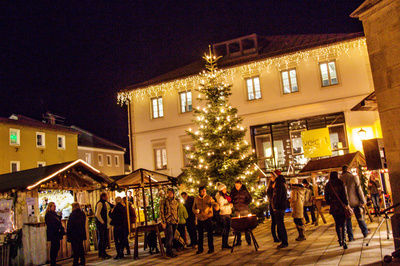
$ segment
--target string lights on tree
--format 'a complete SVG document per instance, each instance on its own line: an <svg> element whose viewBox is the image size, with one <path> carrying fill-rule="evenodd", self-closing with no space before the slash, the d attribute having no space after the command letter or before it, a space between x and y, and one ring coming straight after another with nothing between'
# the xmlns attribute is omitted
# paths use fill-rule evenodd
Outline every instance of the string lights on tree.
<svg viewBox="0 0 400 266"><path fill-rule="evenodd" d="M206 70L200 74L202 78L197 89L198 93L202 96L200 101L205 103L203 108L195 108L193 121L197 126L197 131L190 128L185 132L193 139L193 148L185 151L188 155L190 167L184 169L183 182L191 188L197 188L202 185L206 185L213 191L216 187L217 182L222 182L228 185L233 185L236 180L240 178L253 192L256 187L257 176L255 166L256 159L254 153L250 152L250 146L244 139L246 131L240 124L242 120L237 114L238 110L230 105L229 100L231 94L231 85L225 84L223 76L225 75L224 71L217 69L217 62L219 58L213 55L210 48L209 54L207 54L203 57L206 62Z"/></svg>

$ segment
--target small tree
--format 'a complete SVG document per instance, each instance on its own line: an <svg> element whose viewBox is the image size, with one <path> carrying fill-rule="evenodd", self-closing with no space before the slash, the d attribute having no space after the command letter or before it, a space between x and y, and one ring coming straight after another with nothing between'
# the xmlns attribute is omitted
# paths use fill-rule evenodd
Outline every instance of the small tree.
<svg viewBox="0 0 400 266"><path fill-rule="evenodd" d="M215 190L217 182L222 182L228 186L232 186L237 179L239 179L248 186L249 191L252 192L256 190L255 184L257 180L255 172L255 167L256 159L253 153L249 153L249 143L244 139L246 131L240 124L243 120L237 115L238 110L230 105L229 98L231 94L231 85L224 83L223 79L224 71L217 70L217 62L220 57L213 55L210 48L210 52L203 57L206 62L206 69L201 75L203 78L198 89L200 99L204 106L195 108L194 113L195 118L194 122L197 126L197 130L188 129L186 134L190 135L193 141L193 148L186 151L189 157L190 167L184 169L184 183L191 188L197 188L202 185L206 185L211 190Z"/></svg>

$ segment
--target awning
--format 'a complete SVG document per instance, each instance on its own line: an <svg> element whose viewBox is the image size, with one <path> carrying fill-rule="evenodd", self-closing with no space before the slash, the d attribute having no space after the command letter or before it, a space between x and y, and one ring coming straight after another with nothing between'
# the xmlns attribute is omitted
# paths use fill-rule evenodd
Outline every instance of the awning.
<svg viewBox="0 0 400 266"><path fill-rule="evenodd" d="M107 187L112 181L109 177L104 174L81 159L74 161L40 167L16 172L0 175L0 191L2 192L9 191L13 189L18 190L30 190L38 187L42 189L52 189L73 190L77 189L86 190L97 189L103 187Z"/></svg>
<svg viewBox="0 0 400 266"><path fill-rule="evenodd" d="M356 152L343 155L326 158L321 159L311 160L307 163L299 173L299 174L303 175L317 172L321 172L340 171L342 166L346 165L350 168L358 167L359 165L366 166L365 158L361 152L358 151Z"/></svg>
<svg viewBox="0 0 400 266"><path fill-rule="evenodd" d="M352 108L351 111L377 111L378 109L375 91L374 91L366 97L359 103Z"/></svg>
<svg viewBox="0 0 400 266"><path fill-rule="evenodd" d="M161 185L176 185L176 178L165 174L145 169L140 168L127 175L115 176L110 178L114 179L114 183L121 188L132 188L145 187Z"/></svg>

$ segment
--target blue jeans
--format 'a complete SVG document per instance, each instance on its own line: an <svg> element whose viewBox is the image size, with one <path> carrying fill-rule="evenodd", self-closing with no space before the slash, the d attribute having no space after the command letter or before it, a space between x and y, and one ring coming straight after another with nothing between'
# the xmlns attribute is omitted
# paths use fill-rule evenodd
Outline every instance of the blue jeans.
<svg viewBox="0 0 400 266"><path fill-rule="evenodd" d="M359 226L361 230L364 237L366 237L368 234L368 229L365 221L361 212L361 207L352 207L353 210ZM346 221L346 226L348 237L350 240L354 240L353 231L351 220L351 218L347 218Z"/></svg>
<svg viewBox="0 0 400 266"><path fill-rule="evenodd" d="M371 194L371 198L375 211L375 215L379 214L380 210L380 200L379 193L375 194Z"/></svg>
<svg viewBox="0 0 400 266"><path fill-rule="evenodd" d="M166 237L165 241L166 245L166 251L167 255L173 254L172 253L172 249L174 237L175 232L177 228L177 224L175 224L167 223L166 230Z"/></svg>

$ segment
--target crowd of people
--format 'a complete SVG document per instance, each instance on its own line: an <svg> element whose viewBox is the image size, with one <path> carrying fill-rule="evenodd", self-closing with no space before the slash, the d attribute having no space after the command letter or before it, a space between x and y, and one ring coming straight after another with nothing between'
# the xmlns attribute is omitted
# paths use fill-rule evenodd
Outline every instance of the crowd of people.
<svg viewBox="0 0 400 266"><path fill-rule="evenodd" d="M238 179L229 193L225 184L221 183L217 184L218 191L214 197L207 194L207 188L203 186L199 188L197 197L191 196L186 192L181 193L184 204L180 203L176 197L174 189L169 188L165 198L160 201L160 212L161 226L165 233L164 245L167 257L176 257L173 248L197 247L196 255L204 252L204 233L207 232L208 254L214 253L214 238L215 222L221 227L222 249L232 248L233 244L242 245L241 233L237 232L237 242L229 244L232 216L246 216L250 213L249 208L252 198L244 184ZM297 242L306 240L305 225L311 222L307 213L310 213L312 224L317 225L314 201L313 188L309 182L304 178L301 183L297 178L290 178L289 185L280 171L276 170L273 174L266 190L269 206L269 213L271 220L271 234L274 242L279 243L276 248L286 248L289 244L284 218L287 209L291 207L291 215L298 233ZM354 240L351 218L354 215L365 238L369 233L364 217L366 202L359 178L351 173L346 166L343 166L341 174L335 171L331 172L324 190L325 199L330 208L329 212L334 218L339 245L347 250L346 233L349 242ZM117 254L115 259L123 259L125 248L130 255L128 236L129 227L135 223L136 215L132 206L133 200L131 192L127 198L115 197L115 206L108 201L108 196L105 192L100 194L100 199L96 205L95 214L98 242L98 258L107 259L111 257L106 253L106 249L109 245L109 229L113 228L114 237ZM60 240L66 235L73 251L73 265L85 265L85 260L83 242L86 238L86 217L78 203L72 203L72 212L68 220L66 233L61 223L61 217L56 212L55 202L49 202L46 211L45 220L47 227L47 240L51 242L50 255L51 265L56 265L56 260L60 247ZM368 187L376 215L379 215L380 207L379 201L381 190L380 183L377 177L373 175L368 183ZM245 236L247 244L251 245L251 235L246 231ZM288 198L288 189L290 184L290 195Z"/></svg>

